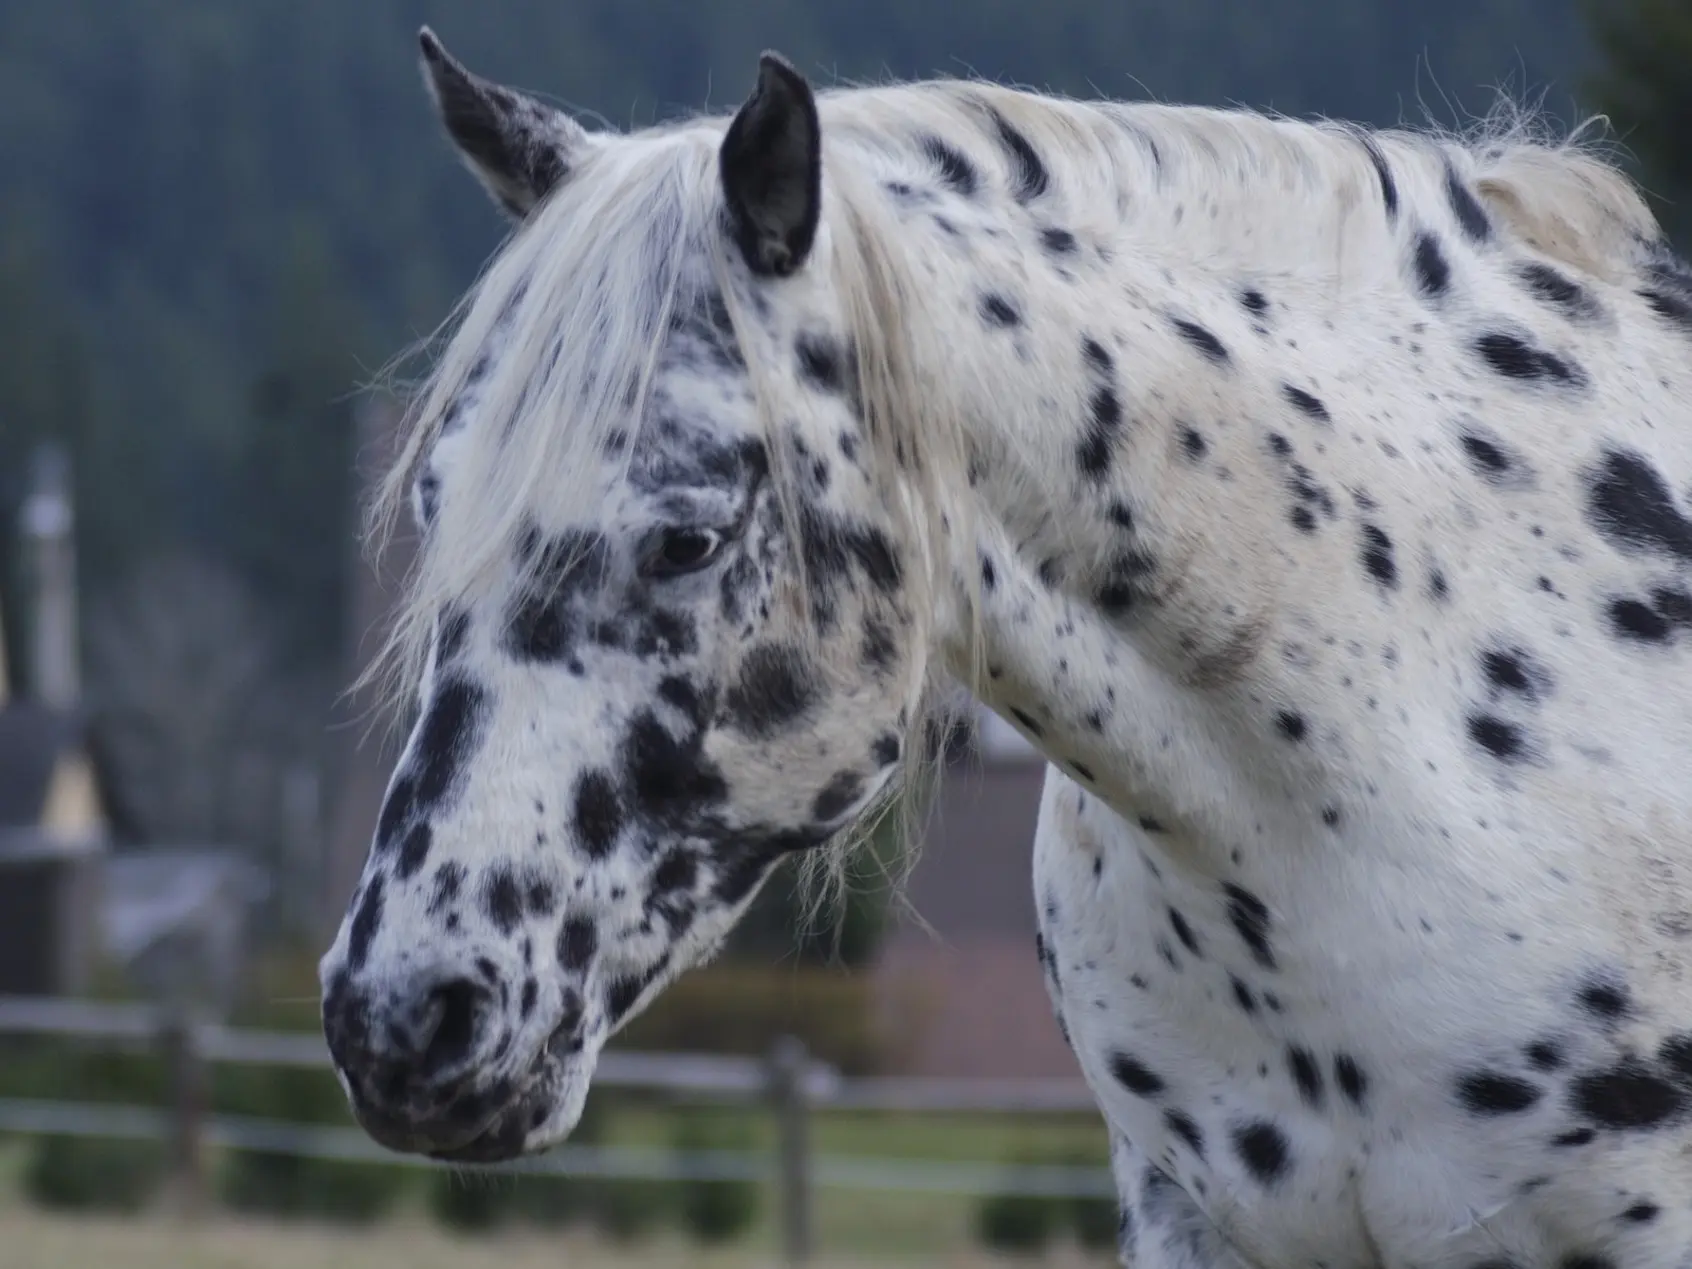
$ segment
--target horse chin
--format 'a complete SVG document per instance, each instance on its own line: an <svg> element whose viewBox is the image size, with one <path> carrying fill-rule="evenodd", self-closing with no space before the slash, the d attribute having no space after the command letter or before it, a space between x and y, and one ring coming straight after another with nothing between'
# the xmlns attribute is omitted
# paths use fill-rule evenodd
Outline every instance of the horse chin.
<svg viewBox="0 0 1692 1269"><path fill-rule="evenodd" d="M566 1139L581 1119L595 1061L592 1056L582 1052L561 1055L550 1048L542 1053L522 1090L490 1119L478 1133L460 1145L427 1151L429 1157L450 1164L499 1164L542 1152Z"/></svg>

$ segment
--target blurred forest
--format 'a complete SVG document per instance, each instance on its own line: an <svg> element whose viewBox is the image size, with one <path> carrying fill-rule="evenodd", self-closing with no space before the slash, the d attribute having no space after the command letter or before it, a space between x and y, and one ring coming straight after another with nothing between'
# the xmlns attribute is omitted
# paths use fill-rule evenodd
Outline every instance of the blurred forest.
<svg viewBox="0 0 1692 1269"><path fill-rule="evenodd" d="M426 20L474 68L627 126L742 98L761 48L778 47L820 81L967 72L1076 94L1250 105L1387 122L1456 124L1488 109L1500 85L1567 120L1605 107L1663 195L1688 194L1692 99L1692 0L1606 0L1596 22L1578 0L1049 0L1037 6L1003 0L736 0L483 0L0 0L0 560L0 603L14 623L22 607L14 520L31 446L42 436L66 440L75 464L90 699L121 794L121 826L136 840L229 841L274 859L300 771L331 777L322 743L333 697L349 678L346 590L354 536L353 419L360 384L407 343L431 330L497 243L505 227L441 141L417 75L414 32Z"/></svg>

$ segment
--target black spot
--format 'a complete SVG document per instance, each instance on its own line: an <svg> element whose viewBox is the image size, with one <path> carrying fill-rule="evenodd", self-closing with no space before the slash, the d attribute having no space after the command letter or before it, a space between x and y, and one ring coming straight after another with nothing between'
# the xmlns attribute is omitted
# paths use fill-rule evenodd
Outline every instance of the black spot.
<svg viewBox="0 0 1692 1269"><path fill-rule="evenodd" d="M1445 600L1449 594L1449 584L1444 572L1436 568L1429 573L1429 592L1432 598L1439 602Z"/></svg>
<svg viewBox="0 0 1692 1269"><path fill-rule="evenodd" d="M1149 558L1137 551L1121 552L1113 558L1094 595L1095 601L1106 617L1117 618L1124 616L1144 592L1143 579L1153 572L1153 565Z"/></svg>
<svg viewBox="0 0 1692 1269"><path fill-rule="evenodd" d="M1644 1224L1655 1221L1661 1213L1661 1208L1655 1203L1649 1200L1641 1200L1628 1207L1622 1214L1622 1219L1634 1223Z"/></svg>
<svg viewBox="0 0 1692 1269"><path fill-rule="evenodd" d="M668 823L691 823L708 807L723 803L729 791L720 771L702 756L700 735L696 732L681 740L672 735L650 710L640 710L633 716L619 749L628 793L637 815Z"/></svg>
<svg viewBox="0 0 1692 1269"><path fill-rule="evenodd" d="M1670 1074L1679 1083L1692 1084L1692 1035L1682 1033L1668 1036L1661 1043L1658 1053L1658 1060L1669 1068Z"/></svg>
<svg viewBox="0 0 1692 1269"><path fill-rule="evenodd" d="M1334 1073L1336 1082L1347 1099L1360 1109L1364 1106L1367 1095L1367 1077L1356 1059L1347 1054L1339 1054L1334 1061Z"/></svg>
<svg viewBox="0 0 1692 1269"><path fill-rule="evenodd" d="M523 1020L527 1021L532 1014L538 997L538 983L532 976L525 979L521 992L520 1003L520 1015Z"/></svg>
<svg viewBox="0 0 1692 1269"><path fill-rule="evenodd" d="M1308 391L1291 384L1282 384L1283 394L1290 403L1310 417L1323 422L1330 422L1330 416L1323 402Z"/></svg>
<svg viewBox="0 0 1692 1269"><path fill-rule="evenodd" d="M872 757L878 768L885 768L892 765L899 760L902 750L901 742L898 736L890 732L884 734L876 739L871 748Z"/></svg>
<svg viewBox="0 0 1692 1269"><path fill-rule="evenodd" d="M510 935L521 921L523 910L522 892L510 868L501 866L491 869L484 883L482 898L484 912L501 935Z"/></svg>
<svg viewBox="0 0 1692 1269"><path fill-rule="evenodd" d="M557 954L560 967L569 972L578 972L586 968L596 952L598 939L596 926L590 918L575 917L566 920L561 928L557 942Z"/></svg>
<svg viewBox="0 0 1692 1269"><path fill-rule="evenodd" d="M1526 1048L1525 1053L1529 1063L1534 1069L1547 1072L1558 1069L1564 1064L1564 1057L1560 1046L1554 1041L1544 1039L1530 1043Z"/></svg>
<svg viewBox="0 0 1692 1269"><path fill-rule="evenodd" d="M1144 831L1152 833L1159 833L1167 831L1161 822L1150 816L1140 816L1138 820L1139 827Z"/></svg>
<svg viewBox="0 0 1692 1269"><path fill-rule="evenodd" d="M1049 175L1044 163L1027 138L996 110L989 107L988 112L993 122L997 138L1006 151L1011 163L1012 191L1018 201L1027 202L1043 194L1049 186Z"/></svg>
<svg viewBox="0 0 1692 1269"><path fill-rule="evenodd" d="M1645 552L1668 556L1681 561L1692 561L1692 524L1681 514L1663 477L1641 453L1608 448L1597 465L1585 474L1588 496L1588 515L1595 529L1625 555Z"/></svg>
<svg viewBox="0 0 1692 1269"><path fill-rule="evenodd" d="M1475 472L1490 483L1497 485L1510 484L1518 459L1496 440L1479 435L1472 431L1466 431L1459 435L1459 442L1470 465Z"/></svg>
<svg viewBox="0 0 1692 1269"><path fill-rule="evenodd" d="M1320 1108L1325 1099L1325 1086L1321 1070L1313 1054L1298 1045L1288 1046L1286 1057L1289 1070L1302 1100L1313 1109Z"/></svg>
<svg viewBox="0 0 1692 1269"><path fill-rule="evenodd" d="M367 961L371 945L381 925L384 911L384 877L378 872L369 877L349 927L348 937L347 964L354 971L361 969Z"/></svg>
<svg viewBox="0 0 1692 1269"><path fill-rule="evenodd" d="M1570 1105L1581 1115L1601 1128L1617 1130L1652 1128L1680 1118L1688 1109L1684 1090L1654 1071L1640 1057L1629 1055L1621 1058L1612 1067L1578 1076L1570 1083Z"/></svg>
<svg viewBox="0 0 1692 1269"><path fill-rule="evenodd" d="M1164 1080L1131 1055L1121 1050L1114 1050L1109 1057L1110 1070L1117 1082L1134 1095L1145 1098L1155 1097L1163 1093L1166 1087Z"/></svg>
<svg viewBox="0 0 1692 1269"><path fill-rule="evenodd" d="M1362 541L1361 559L1367 572L1374 581L1387 588L1395 588L1397 584L1397 571L1391 540L1383 530L1372 524L1364 524L1361 531Z"/></svg>
<svg viewBox="0 0 1692 1269"><path fill-rule="evenodd" d="M1646 288L1637 292L1658 316L1678 325L1692 334L1692 293L1676 293L1668 289Z"/></svg>
<svg viewBox="0 0 1692 1269"><path fill-rule="evenodd" d="M795 347L802 380L812 386L831 393L842 393L846 388L841 351L836 341L826 335L802 334L796 341Z"/></svg>
<svg viewBox="0 0 1692 1269"><path fill-rule="evenodd" d="M683 850L672 850L666 854L652 874L648 902L671 900L676 896L685 894L694 888L698 874L698 864L693 855Z"/></svg>
<svg viewBox="0 0 1692 1269"><path fill-rule="evenodd" d="M467 874L465 866L456 861L449 861L439 866L435 871L431 894L426 910L432 917L459 897Z"/></svg>
<svg viewBox="0 0 1692 1269"><path fill-rule="evenodd" d="M1235 1152L1251 1175L1262 1184L1272 1184L1283 1176L1290 1166L1290 1148L1286 1136L1275 1124L1263 1120L1255 1120L1235 1126L1231 1135Z"/></svg>
<svg viewBox="0 0 1692 1269"><path fill-rule="evenodd" d="M611 559L608 544L600 533L570 530L547 538L532 526L525 531L517 552L527 567L533 569L533 580L508 607L502 643L506 650L520 661L548 664L573 662L580 621L576 608L578 599L600 583Z"/></svg>
<svg viewBox="0 0 1692 1269"><path fill-rule="evenodd" d="M1564 1132L1552 1138L1552 1145L1561 1148L1569 1148L1582 1146L1590 1143L1596 1139L1596 1132L1590 1128L1580 1128Z"/></svg>
<svg viewBox="0 0 1692 1269"><path fill-rule="evenodd" d="M973 197L979 188L979 175L974 165L956 148L934 134L924 134L920 143L925 156L939 168L941 179L952 191L965 197Z"/></svg>
<svg viewBox="0 0 1692 1269"><path fill-rule="evenodd" d="M1322 807L1321 816L1324 825L1331 828L1337 827L1341 819L1341 813L1338 807L1330 805Z"/></svg>
<svg viewBox="0 0 1692 1269"><path fill-rule="evenodd" d="M1258 963L1267 968L1273 969L1277 966L1268 939L1270 916L1268 909L1258 897L1235 883L1225 882L1222 888L1227 898L1229 918L1235 929Z"/></svg>
<svg viewBox="0 0 1692 1269"><path fill-rule="evenodd" d="M836 773L816 796L812 809L813 817L820 822L831 822L846 812L861 795L864 788L864 781L858 773L849 770Z"/></svg>
<svg viewBox="0 0 1692 1269"><path fill-rule="evenodd" d="M376 848L379 852L386 852L399 843L399 836L417 808L417 795L416 780L409 774L403 772L397 775L383 802L375 834Z"/></svg>
<svg viewBox="0 0 1692 1269"><path fill-rule="evenodd" d="M1169 1108L1164 1113L1163 1120L1168 1130L1182 1141L1200 1158L1204 1158L1204 1145L1203 1136L1197 1123L1188 1113L1176 1108Z"/></svg>
<svg viewBox="0 0 1692 1269"><path fill-rule="evenodd" d="M1121 406L1114 387L1109 384L1102 384L1095 388L1090 399L1087 427L1077 449L1078 464L1085 475L1094 480L1102 478L1109 471L1113 441L1121 423Z"/></svg>
<svg viewBox="0 0 1692 1269"><path fill-rule="evenodd" d="M1070 232L1061 228L1047 227L1040 232L1041 243L1044 248L1055 255L1070 255L1077 251L1078 245L1075 236Z"/></svg>
<svg viewBox="0 0 1692 1269"><path fill-rule="evenodd" d="M990 557L983 554L981 558L981 581L984 590L990 592L996 589L997 581L995 568Z"/></svg>
<svg viewBox="0 0 1692 1269"><path fill-rule="evenodd" d="M1203 326L1185 319L1173 318L1172 322L1178 334L1215 364L1226 364L1229 360L1229 353L1219 339L1209 330Z"/></svg>
<svg viewBox="0 0 1692 1269"><path fill-rule="evenodd" d="M1524 381L1551 379L1565 383L1578 383L1585 377L1573 364L1547 351L1533 347L1520 337L1506 332L1494 332L1479 337L1475 342L1475 348L1484 361L1495 371L1507 377Z"/></svg>
<svg viewBox="0 0 1692 1269"><path fill-rule="evenodd" d="M1594 976L1582 984L1576 994L1577 1001L1585 1011L1607 1024L1620 1021L1632 1013L1631 995L1624 983L1612 977Z"/></svg>
<svg viewBox="0 0 1692 1269"><path fill-rule="evenodd" d="M897 648L892 630L884 621L874 617L865 617L860 655L865 664L880 669L886 669L892 666L896 660Z"/></svg>
<svg viewBox="0 0 1692 1269"><path fill-rule="evenodd" d="M1456 1084L1458 1098L1467 1110L1476 1115L1497 1115L1523 1112L1533 1107L1541 1098L1542 1092L1538 1087L1520 1078L1501 1072L1480 1071L1467 1073L1459 1077Z"/></svg>
<svg viewBox="0 0 1692 1269"><path fill-rule="evenodd" d="M1482 671L1489 684L1500 692L1513 692L1531 701L1538 701L1550 692L1550 675L1520 648L1497 648L1484 651L1480 657Z"/></svg>
<svg viewBox="0 0 1692 1269"><path fill-rule="evenodd" d="M1275 720L1277 729L1285 739L1295 742L1301 741L1307 734L1307 722L1300 714L1289 711L1279 711Z"/></svg>
<svg viewBox="0 0 1692 1269"><path fill-rule="evenodd" d="M1441 295L1448 289L1450 278L1450 267L1437 240L1431 233L1421 232L1416 237L1413 255L1413 263L1418 285L1424 294L1431 296Z"/></svg>
<svg viewBox="0 0 1692 1269"><path fill-rule="evenodd" d="M669 956L666 952L650 969L639 975L621 978L612 982L606 991L605 998L606 1022L613 1026L627 1016L644 992L668 967Z"/></svg>
<svg viewBox="0 0 1692 1269"><path fill-rule="evenodd" d="M432 829L428 823L418 823L412 827L403 840L396 860L395 875L397 879L406 880L415 875L426 863L432 844Z"/></svg>
<svg viewBox="0 0 1692 1269"><path fill-rule="evenodd" d="M425 815L440 808L456 786L462 763L475 743L483 714L484 696L482 689L459 675L445 679L436 692L418 728L415 764L415 807Z"/></svg>
<svg viewBox="0 0 1692 1269"><path fill-rule="evenodd" d="M550 883L540 880L534 880L529 883L526 899L527 908L531 914L542 917L550 915L556 904L556 891Z"/></svg>
<svg viewBox="0 0 1692 1269"><path fill-rule="evenodd" d="M1021 314L1009 299L997 293L989 293L982 295L980 302L980 311L984 319L989 325L1001 328L1007 328L1019 325L1022 320Z"/></svg>
<svg viewBox="0 0 1692 1269"><path fill-rule="evenodd" d="M1108 350L1095 338L1088 336L1083 338L1082 345L1083 359L1091 371L1098 374L1107 374L1114 369L1114 359Z"/></svg>
<svg viewBox="0 0 1692 1269"><path fill-rule="evenodd" d="M1581 286L1551 266L1535 261L1522 264L1516 270L1517 274L1535 296L1561 310L1570 318L1588 318L1596 312L1595 300Z"/></svg>
<svg viewBox="0 0 1692 1269"><path fill-rule="evenodd" d="M1182 428L1180 434L1181 445L1188 457L1196 461L1205 454L1207 446L1203 436L1194 428L1188 426Z"/></svg>
<svg viewBox="0 0 1692 1269"><path fill-rule="evenodd" d="M1447 164L1445 171L1445 191L1453 212L1464 233L1474 241L1484 241L1491 235L1491 226L1484 209L1453 167Z"/></svg>
<svg viewBox="0 0 1692 1269"><path fill-rule="evenodd" d="M1249 312L1260 316L1267 311L1268 301L1265 295L1259 290L1255 288L1247 288L1240 294L1240 302Z"/></svg>
<svg viewBox="0 0 1692 1269"><path fill-rule="evenodd" d="M820 691L813 668L798 647L783 643L764 643L754 647L745 657L738 678L725 695L724 709L727 720L737 729L754 736L767 737L801 719L820 700Z"/></svg>
<svg viewBox="0 0 1692 1269"><path fill-rule="evenodd" d="M1230 974L1230 985L1236 1001L1241 1009L1247 1013L1255 1013L1258 1007L1257 1001L1246 984L1236 976Z"/></svg>
<svg viewBox="0 0 1692 1269"><path fill-rule="evenodd" d="M1512 761L1525 755L1526 744L1522 729L1515 724L1491 715L1481 714L1471 714L1466 721L1467 731L1470 738L1493 757L1503 761Z"/></svg>
<svg viewBox="0 0 1692 1269"><path fill-rule="evenodd" d="M1630 599L1620 599L1610 602L1608 613L1613 630L1618 636L1644 642L1662 643L1668 641L1672 633L1672 624L1653 607L1641 601Z"/></svg>
<svg viewBox="0 0 1692 1269"><path fill-rule="evenodd" d="M1201 955L1200 945L1196 936L1190 925L1182 914L1174 908L1169 908L1169 917L1171 925L1178 938L1190 953L1197 956Z"/></svg>
<svg viewBox="0 0 1692 1269"><path fill-rule="evenodd" d="M589 769L581 774L576 781L573 798L574 831L581 846L592 858L601 859L608 855L616 844L624 823L624 811L615 784L608 773L600 769Z"/></svg>

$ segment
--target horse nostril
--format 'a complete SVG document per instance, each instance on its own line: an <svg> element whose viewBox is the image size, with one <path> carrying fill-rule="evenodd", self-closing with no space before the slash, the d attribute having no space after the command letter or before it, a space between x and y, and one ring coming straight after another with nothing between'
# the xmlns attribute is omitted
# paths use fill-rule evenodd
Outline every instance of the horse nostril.
<svg viewBox="0 0 1692 1269"><path fill-rule="evenodd" d="M475 1042L487 994L481 986L468 979L457 979L436 986L429 991L420 1011L420 1021L428 1024L426 1032L420 1025L414 1039L420 1073L430 1075L457 1064L471 1052Z"/></svg>

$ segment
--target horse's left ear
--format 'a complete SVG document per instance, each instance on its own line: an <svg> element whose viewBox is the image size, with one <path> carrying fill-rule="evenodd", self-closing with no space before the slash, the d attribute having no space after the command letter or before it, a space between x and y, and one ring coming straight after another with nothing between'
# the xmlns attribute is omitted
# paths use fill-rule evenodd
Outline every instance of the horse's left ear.
<svg viewBox="0 0 1692 1269"><path fill-rule="evenodd" d="M760 58L757 86L732 121L719 150L719 171L731 225L738 246L752 271L763 276L788 276L803 266L815 242L821 206L821 134L816 102L809 84L796 68L778 53L766 52Z"/></svg>
<svg viewBox="0 0 1692 1269"><path fill-rule="evenodd" d="M450 54L428 27L423 27L418 37L425 80L444 126L462 159L499 206L515 219L522 220L554 187L558 186L594 143L588 133L565 113L528 94L489 82L468 70Z"/></svg>

